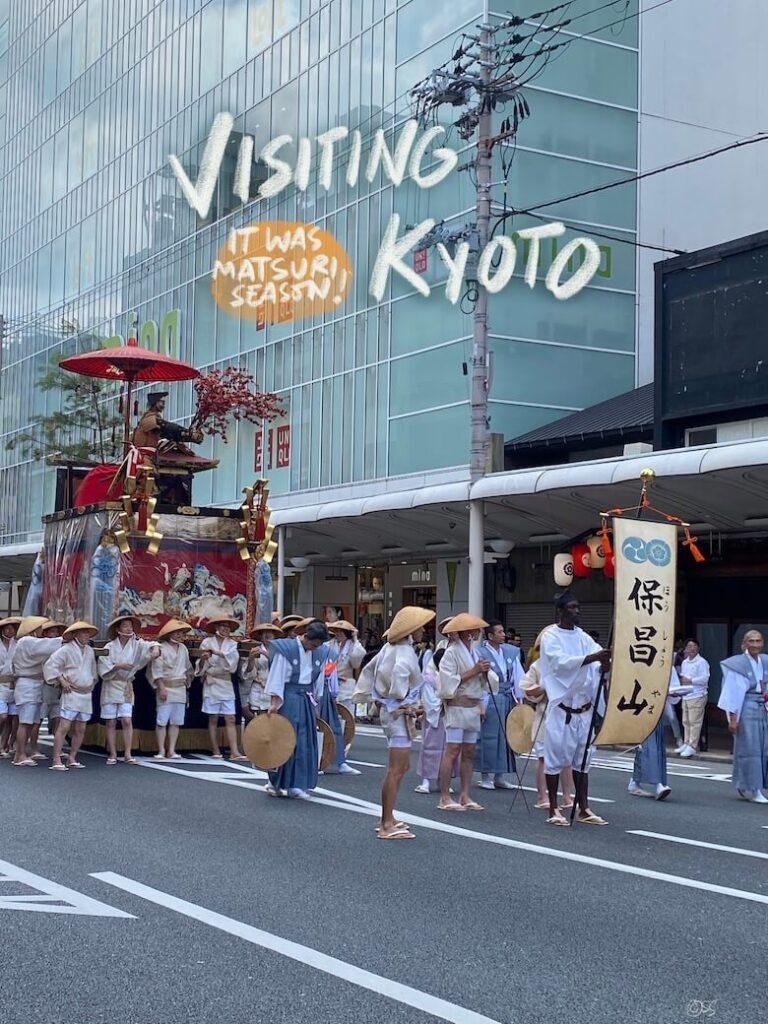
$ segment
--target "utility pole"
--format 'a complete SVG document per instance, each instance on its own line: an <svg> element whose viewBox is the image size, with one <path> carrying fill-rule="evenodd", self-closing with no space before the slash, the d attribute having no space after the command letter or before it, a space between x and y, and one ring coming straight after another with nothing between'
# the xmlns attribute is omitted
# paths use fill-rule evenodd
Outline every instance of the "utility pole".
<svg viewBox="0 0 768 1024"><path fill-rule="evenodd" d="M488 427L488 292L478 285L474 312L470 404L470 487L482 478L486 471ZM492 146L491 62L492 38L489 26L485 23L481 26L479 47L481 52L479 89L480 99L476 169L476 221L478 253L482 252L488 242L490 229ZM470 613L479 615L483 612L484 569L484 502L471 498L469 513L469 563L468 608Z"/></svg>
<svg viewBox="0 0 768 1024"><path fill-rule="evenodd" d="M424 245L460 238L469 239L473 260L466 265L465 277L473 305L473 338L470 386L469 478L471 487L486 474L489 419L488 293L474 278L478 258L490 239L492 156L494 144L515 136L519 124L529 113L527 104L520 94L521 85L512 68L526 58L524 53L504 56L510 46L529 41L531 36L507 32L524 26L525 18L511 17L505 22L492 27L486 20L479 26L477 35L464 33L462 42L450 60L456 62L452 70L437 68L411 92L425 121L442 105L461 106L467 104L472 93L478 101L466 109L454 123L461 138L468 141L477 135L477 158L460 170L474 167L476 178L475 222L457 231L441 230L441 236L425 241ZM482 615L484 580L484 503L479 499L471 499L469 513L469 569L468 606L471 613ZM505 119L497 136L493 135L492 114L497 105L513 103L513 120ZM540 56L545 50L539 50L528 56Z"/></svg>

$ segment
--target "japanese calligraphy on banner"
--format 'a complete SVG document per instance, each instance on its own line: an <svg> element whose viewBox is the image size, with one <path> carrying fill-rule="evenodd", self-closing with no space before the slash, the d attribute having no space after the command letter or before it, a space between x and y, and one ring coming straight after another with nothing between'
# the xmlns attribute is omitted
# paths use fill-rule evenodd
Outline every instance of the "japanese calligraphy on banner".
<svg viewBox="0 0 768 1024"><path fill-rule="evenodd" d="M597 745L641 743L654 730L663 711L669 685L674 636L676 581L677 531L674 525L615 518L613 524L615 563L615 599L612 666L604 719L595 741Z"/></svg>

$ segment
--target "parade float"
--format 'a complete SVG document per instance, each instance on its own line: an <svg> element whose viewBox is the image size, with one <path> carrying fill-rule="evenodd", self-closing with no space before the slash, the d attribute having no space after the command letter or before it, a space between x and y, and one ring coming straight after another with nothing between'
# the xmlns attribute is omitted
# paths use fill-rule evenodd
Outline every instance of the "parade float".
<svg viewBox="0 0 768 1024"><path fill-rule="evenodd" d="M239 621L244 635L256 622L269 621L273 610L271 564L276 548L269 520L267 480L260 479L245 488L239 509L195 506L192 487L196 473L215 471L218 462L198 456L188 445L202 443L207 435L225 438L229 420L242 419L261 425L281 414L276 395L257 392L250 374L233 367L204 374L188 363L148 350L130 340L126 346L101 349L65 358L60 364L61 370L120 382L119 409L123 416L123 461L58 465L57 509L43 518L44 536L23 613L42 614L59 621L90 620L99 630L95 646L106 640L107 624L118 615L129 614L139 618L143 637L155 636L167 621L177 617L200 629L210 617L224 614ZM164 383L193 380L197 401L190 426L181 426L162 417L167 391L149 391L146 409L140 417L134 388L142 382ZM134 717L136 745L142 752L154 752L154 696L142 673L137 679ZM206 748L207 744L199 680L190 690L190 705L179 742L180 749ZM92 744L103 744L104 728L95 718L85 739Z"/></svg>

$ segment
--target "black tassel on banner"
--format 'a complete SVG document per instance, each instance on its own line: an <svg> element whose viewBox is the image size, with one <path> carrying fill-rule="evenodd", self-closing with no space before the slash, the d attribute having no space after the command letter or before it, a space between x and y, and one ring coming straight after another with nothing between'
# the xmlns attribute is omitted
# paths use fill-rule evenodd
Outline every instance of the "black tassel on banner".
<svg viewBox="0 0 768 1024"><path fill-rule="evenodd" d="M133 409L133 413L134 417L138 416L139 408L139 404L137 399L134 400Z"/></svg>
<svg viewBox="0 0 768 1024"><path fill-rule="evenodd" d="M124 393L121 389L119 397L118 411L121 416L124 412Z"/></svg>

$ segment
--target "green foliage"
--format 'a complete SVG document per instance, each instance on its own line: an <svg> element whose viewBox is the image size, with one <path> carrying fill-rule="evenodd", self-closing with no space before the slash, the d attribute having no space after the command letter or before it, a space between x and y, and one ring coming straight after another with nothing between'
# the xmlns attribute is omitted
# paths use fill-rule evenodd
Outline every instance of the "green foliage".
<svg viewBox="0 0 768 1024"><path fill-rule="evenodd" d="M123 419L118 410L118 400L120 385L108 380L83 376L60 369L59 362L65 356L58 354L51 357L48 369L37 380L35 388L48 392L58 392L60 396L59 409L50 413L30 416L30 429L17 434L6 443L6 449L20 451L23 456L38 459L56 457L57 461L89 463L118 461L122 458Z"/></svg>

